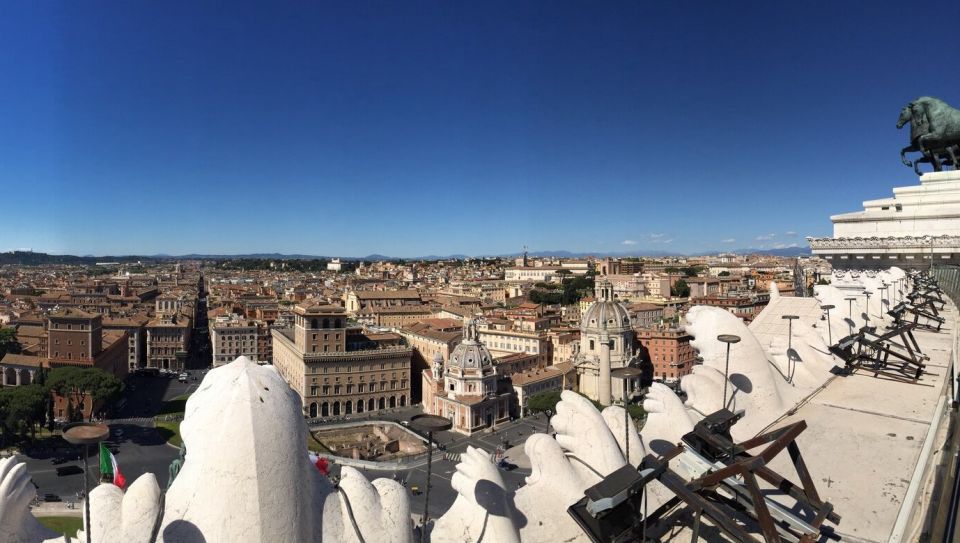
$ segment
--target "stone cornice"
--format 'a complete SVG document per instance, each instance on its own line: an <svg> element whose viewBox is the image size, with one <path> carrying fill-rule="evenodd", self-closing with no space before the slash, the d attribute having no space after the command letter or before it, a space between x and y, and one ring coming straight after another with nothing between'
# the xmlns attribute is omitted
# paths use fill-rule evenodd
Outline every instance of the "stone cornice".
<svg viewBox="0 0 960 543"><path fill-rule="evenodd" d="M812 250L833 249L853 249L857 248L864 249L912 249L953 248L960 247L960 236L952 235L943 235L941 236L906 236L834 238L830 237L815 238L810 236L806 238Z"/></svg>

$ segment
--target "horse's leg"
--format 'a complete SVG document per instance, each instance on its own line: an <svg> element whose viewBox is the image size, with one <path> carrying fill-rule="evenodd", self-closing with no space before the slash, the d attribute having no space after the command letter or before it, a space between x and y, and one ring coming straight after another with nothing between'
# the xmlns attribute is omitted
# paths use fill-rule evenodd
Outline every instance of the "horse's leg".
<svg viewBox="0 0 960 543"><path fill-rule="evenodd" d="M940 161L938 157L935 153L931 153L931 155L930 155L933 167L936 172L942 171L942 167Z"/></svg>
<svg viewBox="0 0 960 543"><path fill-rule="evenodd" d="M957 157L953 146L947 146L947 153L949 154L954 170L960 170L960 166L957 161Z"/></svg>
<svg viewBox="0 0 960 543"><path fill-rule="evenodd" d="M900 156L901 156L901 160L904 165L909 167L914 165L911 161L906 158L906 153L915 151L918 149L914 145L910 145L901 149Z"/></svg>

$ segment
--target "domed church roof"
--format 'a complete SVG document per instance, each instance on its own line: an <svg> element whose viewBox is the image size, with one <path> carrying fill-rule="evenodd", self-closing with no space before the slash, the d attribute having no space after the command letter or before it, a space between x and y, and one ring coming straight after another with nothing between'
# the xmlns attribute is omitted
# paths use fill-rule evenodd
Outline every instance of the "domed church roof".
<svg viewBox="0 0 960 543"><path fill-rule="evenodd" d="M475 320L471 319L466 322L463 331L463 339L451 354L447 366L448 369L460 368L462 370L484 370L493 367L493 357L483 343L479 341Z"/></svg>
<svg viewBox="0 0 960 543"><path fill-rule="evenodd" d="M590 306L582 318L580 331L584 332L604 330L620 330L630 328L630 316L624 305L614 300L610 282L603 280L598 280L595 288L597 301Z"/></svg>

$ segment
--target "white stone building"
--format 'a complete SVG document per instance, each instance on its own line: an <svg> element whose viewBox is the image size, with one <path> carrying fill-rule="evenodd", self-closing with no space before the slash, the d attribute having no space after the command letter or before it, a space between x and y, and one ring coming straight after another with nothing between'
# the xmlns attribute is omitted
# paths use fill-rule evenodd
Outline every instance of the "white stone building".
<svg viewBox="0 0 960 543"><path fill-rule="evenodd" d="M625 306L613 299L612 287L609 282L598 280L596 284L596 300L582 316L581 327L580 349L574 360L577 370L580 393L605 405L609 405L614 401L623 401L624 390L636 390L640 384L636 382L628 382L612 377L612 370L628 367L639 367L639 358L637 354L637 344L629 313Z"/></svg>
<svg viewBox="0 0 960 543"><path fill-rule="evenodd" d="M893 188L893 198L864 201L864 211L835 215L831 217L834 227L833 238L808 238L813 254L822 257L838 269L884 268L895 266L903 268L927 268L931 263L960 265L960 171L943 171L922 174L919 185Z"/></svg>
<svg viewBox="0 0 960 543"><path fill-rule="evenodd" d="M218 366L228 363L240 356L245 356L253 360L258 360L257 338L258 334L257 324L254 320L243 319L236 315L217 317L210 327L210 336L212 347L213 366Z"/></svg>
<svg viewBox="0 0 960 543"><path fill-rule="evenodd" d="M498 372L492 355L479 339L475 321L469 319L463 328L463 340L454 350L446 364L439 354L435 356L431 370L422 372L423 407L426 413L447 417L453 424L452 431L467 434L489 428L510 418L511 389L500 390Z"/></svg>

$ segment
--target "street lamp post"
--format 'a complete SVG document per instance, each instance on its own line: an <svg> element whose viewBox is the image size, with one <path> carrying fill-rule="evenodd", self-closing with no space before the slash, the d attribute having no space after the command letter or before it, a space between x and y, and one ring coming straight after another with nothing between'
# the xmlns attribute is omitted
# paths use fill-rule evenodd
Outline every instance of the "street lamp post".
<svg viewBox="0 0 960 543"><path fill-rule="evenodd" d="M62 436L67 442L76 445L83 445L84 449L84 523L86 542L90 543L92 527L90 521L89 490L88 464L89 446L98 444L109 436L109 429L106 424L84 423L78 423L66 427Z"/></svg>
<svg viewBox="0 0 960 543"><path fill-rule="evenodd" d="M828 344L832 346L832 331L830 319L830 311L836 307L830 304L821 305L821 309L826 312L826 317L828 325Z"/></svg>
<svg viewBox="0 0 960 543"><path fill-rule="evenodd" d="M428 434L428 459L425 495L424 512L422 520L420 539L421 543L426 542L426 534L429 515L428 508L431 483L431 479L433 442L433 433L436 431L442 431L449 430L452 426L452 422L448 419L441 416L424 414L415 416L410 419L410 425L417 430Z"/></svg>
<svg viewBox="0 0 960 543"><path fill-rule="evenodd" d="M629 454L630 450L629 445L629 439L630 417L627 409L628 405L628 383L632 383L633 379L641 376L642 372L639 368L628 366L612 370L611 374L612 378L618 378L623 379L624 383L623 402L623 406L625 413L624 448L625 446L625 458L628 464L632 465L630 461ZM629 393L632 394L632 389Z"/></svg>
<svg viewBox="0 0 960 543"><path fill-rule="evenodd" d="M788 324L788 346L787 355L788 369L787 367L788 375L788 382L792 382L792 378L793 372L790 370L793 357L791 356L792 344L792 321L800 318L796 315L783 315L781 319L787 320Z"/></svg>
<svg viewBox="0 0 960 543"><path fill-rule="evenodd" d="M869 318L870 304L870 298L873 293L868 290L864 290L864 295L866 296L867 304L866 302L865 321L865 326L869 326L870 316Z"/></svg>
<svg viewBox="0 0 960 543"><path fill-rule="evenodd" d="M852 335L853 324L854 322L852 318L852 307L853 301L855 301L857 297L848 297L844 300L848 301L849 305L848 320L849 334Z"/></svg>
<svg viewBox="0 0 960 543"><path fill-rule="evenodd" d="M727 394L728 382L729 360L731 344L737 343L742 340L739 336L731 334L722 334L717 336L718 340L726 344L726 358L724 378L724 389L722 410L727 407Z"/></svg>

